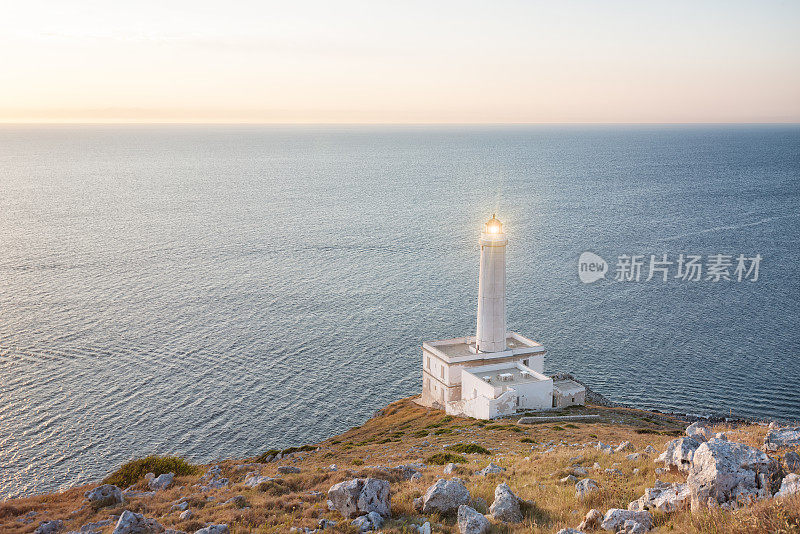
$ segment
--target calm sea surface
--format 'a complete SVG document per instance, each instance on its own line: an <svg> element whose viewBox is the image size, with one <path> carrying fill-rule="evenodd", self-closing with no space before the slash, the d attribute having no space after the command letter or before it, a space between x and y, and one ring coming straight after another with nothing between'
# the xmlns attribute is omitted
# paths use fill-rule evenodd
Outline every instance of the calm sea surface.
<svg viewBox="0 0 800 534"><path fill-rule="evenodd" d="M0 498L46 491L97 479L126 460L152 453L173 453L201 462L254 455L270 448L313 442L359 424L388 402L420 391L420 342L470 334L475 328L479 229L495 211L508 230L508 326L548 346L547 372L571 371L613 400L649 408L800 420L800 127L429 127L18 127L0 127ZM645 281L651 253L676 261L678 254L762 256L758 281L684 281L674 278ZM589 285L577 279L577 257L588 249L609 260L608 278ZM646 256L641 282L613 282L617 259L622 254Z"/></svg>

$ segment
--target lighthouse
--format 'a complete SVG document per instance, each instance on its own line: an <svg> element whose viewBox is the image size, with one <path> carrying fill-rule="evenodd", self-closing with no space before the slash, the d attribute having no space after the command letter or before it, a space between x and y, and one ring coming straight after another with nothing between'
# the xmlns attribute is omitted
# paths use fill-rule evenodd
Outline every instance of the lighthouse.
<svg viewBox="0 0 800 534"><path fill-rule="evenodd" d="M507 239L501 222L494 216L486 223L479 239L480 249L480 262L477 311L476 349L479 352L498 352L506 349L506 277L505 264Z"/></svg>
<svg viewBox="0 0 800 534"><path fill-rule="evenodd" d="M424 342L422 346L422 393L417 402L424 406L445 410L449 414L488 419L510 415L523 411L556 409L571 405L584 404L585 387L562 376L555 378L543 374L546 350L540 343L506 329L506 256L507 237L502 222L494 215L485 224L479 238L480 252L476 335Z"/></svg>

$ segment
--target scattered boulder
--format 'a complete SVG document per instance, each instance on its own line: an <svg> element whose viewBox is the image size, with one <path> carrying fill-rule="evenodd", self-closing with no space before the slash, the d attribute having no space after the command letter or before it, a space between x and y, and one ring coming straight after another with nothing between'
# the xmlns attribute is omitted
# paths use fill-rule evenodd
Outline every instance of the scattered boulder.
<svg viewBox="0 0 800 534"><path fill-rule="evenodd" d="M694 453L692 463L687 480L691 493L691 507L693 511L710 504L708 503L734 506L738 504L771 496L771 473L778 465L765 454L754 448L741 443L730 442L714 438L700 445Z"/></svg>
<svg viewBox="0 0 800 534"><path fill-rule="evenodd" d="M557 534L584 534L584 532L580 530L572 528L565 528L558 531Z"/></svg>
<svg viewBox="0 0 800 534"><path fill-rule="evenodd" d="M460 479L456 478L449 479L451 480L440 479L433 485L429 487L421 501L421 509L423 513L439 512L444 514L453 512L459 509L459 506L467 504L470 498L469 492Z"/></svg>
<svg viewBox="0 0 800 534"><path fill-rule="evenodd" d="M332 528L337 525L336 521L333 521L323 518L319 520L318 525L318 529L324 530L327 529Z"/></svg>
<svg viewBox="0 0 800 534"><path fill-rule="evenodd" d="M787 471L793 473L800 473L800 454L794 451L790 451L785 454L784 459Z"/></svg>
<svg viewBox="0 0 800 534"><path fill-rule="evenodd" d="M194 514L192 510L184 510L178 517L182 520L189 520L193 518Z"/></svg>
<svg viewBox="0 0 800 534"><path fill-rule="evenodd" d="M591 509L586 515L584 519L577 528L578 531L587 531L596 530L600 529L601 523L603 519L603 515L601 511L597 509Z"/></svg>
<svg viewBox="0 0 800 534"><path fill-rule="evenodd" d="M699 443L705 442L713 438L714 434L705 421L696 421L687 427L685 431L686 435L692 438Z"/></svg>
<svg viewBox="0 0 800 534"><path fill-rule="evenodd" d="M165 489L173 482L175 474L171 472L162 474L157 477L153 477L148 481L148 485L151 490L157 491Z"/></svg>
<svg viewBox="0 0 800 534"><path fill-rule="evenodd" d="M382 515L374 511L355 519L351 524L357 527L360 532L366 532L372 530L378 530L385 524Z"/></svg>
<svg viewBox="0 0 800 534"><path fill-rule="evenodd" d="M229 534L229 527L225 524L212 524L196 531L195 530L195 534Z"/></svg>
<svg viewBox="0 0 800 534"><path fill-rule="evenodd" d="M574 465L569 468L570 473L576 477L581 476L585 476L588 474L588 470L584 467L579 465Z"/></svg>
<svg viewBox="0 0 800 534"><path fill-rule="evenodd" d="M159 534L164 531L164 527L158 523L155 519L147 518L140 514L126 510L122 512L112 534Z"/></svg>
<svg viewBox="0 0 800 534"><path fill-rule="evenodd" d="M623 529L618 532L624 534L644 534L649 530L646 526L641 523L637 522L633 520L626 520L623 525Z"/></svg>
<svg viewBox="0 0 800 534"><path fill-rule="evenodd" d="M490 464L478 472L477 474L481 476L493 475L494 474L499 474L505 471L506 469L502 467L496 465L490 462Z"/></svg>
<svg viewBox="0 0 800 534"><path fill-rule="evenodd" d="M424 524L417 528L417 534L432 534L432 528L430 522L426 521Z"/></svg>
<svg viewBox="0 0 800 534"><path fill-rule="evenodd" d="M637 461L647 456L641 453L632 453L627 455L626 456L626 460L631 461Z"/></svg>
<svg viewBox="0 0 800 534"><path fill-rule="evenodd" d="M607 531L616 533L625 528L625 523L630 520L636 523L642 524L646 530L652 529L652 517L650 513L646 511L635 511L612 508L607 511L601 523L601 528Z"/></svg>
<svg viewBox="0 0 800 534"><path fill-rule="evenodd" d="M245 486L250 487L256 487L263 483L274 480L272 477L267 476L263 476L255 472L250 472L246 477L244 481Z"/></svg>
<svg viewBox="0 0 800 534"><path fill-rule="evenodd" d="M681 437L667 443L667 449L658 457L657 461L663 461L665 468L674 469L687 474L691 466L693 457L695 452L700 445L698 441L690 437Z"/></svg>
<svg viewBox="0 0 800 534"><path fill-rule="evenodd" d="M795 447L800 446L800 427L778 428L776 427L769 430L765 438L764 445L764 450L773 452L782 448Z"/></svg>
<svg viewBox="0 0 800 534"><path fill-rule="evenodd" d="M59 520L53 520L49 521L45 521L41 522L35 530L33 534L55 534L59 532L64 529L63 521Z"/></svg>
<svg viewBox="0 0 800 534"><path fill-rule="evenodd" d="M339 511L343 516L351 518L374 511L384 516L390 516L390 498L389 494L390 486L388 481L371 478L358 478L336 484L328 490L328 508Z"/></svg>
<svg viewBox="0 0 800 534"><path fill-rule="evenodd" d="M783 480L780 489L776 494L775 497L783 497L800 493L800 475L793 473L789 473Z"/></svg>
<svg viewBox="0 0 800 534"><path fill-rule="evenodd" d="M611 446L599 441L595 446L595 448L606 454L610 454L613 452L613 448Z"/></svg>
<svg viewBox="0 0 800 534"><path fill-rule="evenodd" d="M443 473L447 475L452 474L457 471L457 467L455 463L447 463L444 468Z"/></svg>
<svg viewBox="0 0 800 534"><path fill-rule="evenodd" d="M649 445L643 449L643 452L649 455L656 454L657 452L657 450L651 445Z"/></svg>
<svg viewBox="0 0 800 534"><path fill-rule="evenodd" d="M590 494L599 490L599 488L596 481L590 478L585 478L576 483L575 487L576 489L576 497L580 499L584 498Z"/></svg>
<svg viewBox="0 0 800 534"><path fill-rule="evenodd" d="M644 495L637 500L630 503L627 510L642 511L655 509L668 513L687 508L690 502L691 492L688 484L674 483L667 483L656 480L654 488L646 488Z"/></svg>
<svg viewBox="0 0 800 534"><path fill-rule="evenodd" d="M517 523L522 521L523 517L520 508L520 503L518 498L512 491L506 482L496 485L494 501L489 510L490 514L497 520L508 523Z"/></svg>
<svg viewBox="0 0 800 534"><path fill-rule="evenodd" d="M104 484L94 489L87 491L84 495L89 501L93 508L97 509L124 503L123 493L121 489L115 485L108 484Z"/></svg>
<svg viewBox="0 0 800 534"><path fill-rule="evenodd" d="M281 474L293 474L300 473L301 471L298 467L292 466L280 466L277 468L277 472Z"/></svg>
<svg viewBox="0 0 800 534"><path fill-rule="evenodd" d="M633 451L636 449L635 448L631 442L627 441L623 441L623 442L619 444L615 450L615 452L619 453L622 452Z"/></svg>
<svg viewBox="0 0 800 534"><path fill-rule="evenodd" d="M570 474L565 477L559 480L563 484L575 484L578 480L576 476Z"/></svg>
<svg viewBox="0 0 800 534"><path fill-rule="evenodd" d="M467 505L463 504L458 507L457 518L459 530L461 534L488 534L491 529L491 525L486 517Z"/></svg>

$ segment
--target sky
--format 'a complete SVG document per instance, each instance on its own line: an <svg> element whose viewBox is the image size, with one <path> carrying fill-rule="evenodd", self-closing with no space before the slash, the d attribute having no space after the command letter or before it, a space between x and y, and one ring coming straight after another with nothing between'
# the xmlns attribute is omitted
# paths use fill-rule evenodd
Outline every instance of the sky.
<svg viewBox="0 0 800 534"><path fill-rule="evenodd" d="M7 0L0 18L0 122L201 122L264 123L671 123L800 122L800 1L644 1L506 0L350 1L139 0L135 1Z"/></svg>

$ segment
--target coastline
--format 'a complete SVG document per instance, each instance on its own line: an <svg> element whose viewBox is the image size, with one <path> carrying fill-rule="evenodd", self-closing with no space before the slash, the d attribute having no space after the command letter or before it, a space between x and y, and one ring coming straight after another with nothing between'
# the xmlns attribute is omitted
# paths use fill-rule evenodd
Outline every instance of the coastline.
<svg viewBox="0 0 800 534"><path fill-rule="evenodd" d="M473 496L473 508L486 515L496 484L504 479L523 501L535 503L542 510L525 512L524 531L513 527L507 532L555 532L561 528L574 527L588 510L613 505L624 508L654 483L685 484L686 474L658 466L657 457L674 440L684 439L690 418L626 407L593 405L564 409L560 415L597 415L597 421L518 424L518 417L489 421L447 416L442 411L418 407L410 396L384 407L365 423L314 444L279 450L266 450L258 457L225 460L212 464L190 466L186 474L176 474L164 488L154 488L153 480L163 473L147 478L142 472L130 485L119 485L122 502L98 508L87 500L86 493L98 487L98 481L59 492L8 500L0 503L0 531L32 532L42 524L58 520L66 531L97 524L96 532L113 533L124 511L146 515L167 529L191 533L221 523L236 532L287 532L290 527L315 531L323 521L337 523L332 532L349 532L350 520L344 521L340 511L330 510L327 502L332 486L361 477L385 480L390 488L392 511L382 531L395 532L421 527L420 518L433 523L434 531L459 532L454 516L417 512L414 503L441 477L459 476ZM769 430L764 424L730 421L707 424L754 447L761 447ZM576 499L569 477L575 472L575 481L586 475L601 489L588 500ZM683 512L655 518L667 525L691 526L692 514ZM501 470L491 476L479 473L490 465Z"/></svg>

